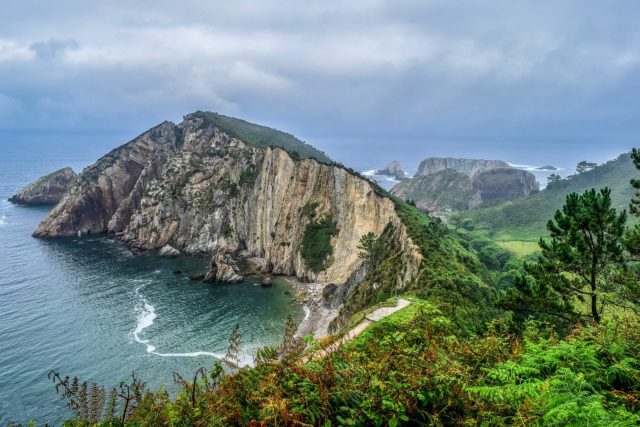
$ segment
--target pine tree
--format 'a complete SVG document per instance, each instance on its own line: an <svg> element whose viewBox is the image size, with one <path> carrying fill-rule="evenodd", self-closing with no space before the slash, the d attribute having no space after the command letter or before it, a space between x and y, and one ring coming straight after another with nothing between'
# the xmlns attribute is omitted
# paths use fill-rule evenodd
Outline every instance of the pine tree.
<svg viewBox="0 0 640 427"><path fill-rule="evenodd" d="M577 164L576 168L576 172L579 174L589 171L593 169L597 166L597 163L595 163L584 161L582 161Z"/></svg>
<svg viewBox="0 0 640 427"><path fill-rule="evenodd" d="M359 251L359 257L366 260L370 260L374 250L376 242L376 236L373 232L369 232L361 237L359 243L357 247Z"/></svg>
<svg viewBox="0 0 640 427"><path fill-rule="evenodd" d="M630 208L631 213L636 216L640 216L640 179L635 179L631 179L631 184L636 191L631 201ZM636 168L640 169L640 150L635 147L632 151L631 156L633 162Z"/></svg>
<svg viewBox="0 0 640 427"><path fill-rule="evenodd" d="M547 178L547 189L551 189L555 188L559 186L562 180L561 176L557 174L550 174Z"/></svg>
<svg viewBox="0 0 640 427"><path fill-rule="evenodd" d="M539 243L542 252L537 261L526 265L525 270L530 277L521 277L515 288L510 290L504 298L505 303L514 308L536 312L552 314L572 320L581 315L575 303L582 300L589 305L589 316L596 322L600 322L605 305L623 303L621 296L625 293L624 286L616 279L625 263L624 240L626 217L626 212L618 213L611 205L610 190L606 188L599 191L592 189L581 195L573 193L568 196L562 211L557 211L553 220L549 221L547 227L551 235L551 240L541 239Z"/></svg>

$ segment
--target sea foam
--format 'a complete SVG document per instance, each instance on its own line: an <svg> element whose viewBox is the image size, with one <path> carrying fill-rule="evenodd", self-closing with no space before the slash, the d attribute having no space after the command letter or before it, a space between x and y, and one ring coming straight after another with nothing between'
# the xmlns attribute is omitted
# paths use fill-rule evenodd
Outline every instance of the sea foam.
<svg viewBox="0 0 640 427"><path fill-rule="evenodd" d="M142 344L145 344L147 348L147 352L152 353L155 349L155 347L149 344L149 340L140 338L140 334L147 328L152 325L157 317L154 306L148 303L148 302L140 292L145 285L140 285L135 291L139 299L139 303L136 308L138 314L136 327L133 332L133 336L135 341Z"/></svg>
<svg viewBox="0 0 640 427"><path fill-rule="evenodd" d="M203 351L176 353L165 353L157 352L156 347L149 343L151 340L141 338L140 335L146 328L152 326L157 316L154 306L148 302L140 291L147 285L144 284L137 287L135 291L139 301L136 307L137 314L137 323L133 333L133 337L136 342L146 345L146 352L161 357L193 357L208 356L216 358L220 360L224 360L225 356L221 354ZM241 361L240 365L243 366L250 364L250 361Z"/></svg>

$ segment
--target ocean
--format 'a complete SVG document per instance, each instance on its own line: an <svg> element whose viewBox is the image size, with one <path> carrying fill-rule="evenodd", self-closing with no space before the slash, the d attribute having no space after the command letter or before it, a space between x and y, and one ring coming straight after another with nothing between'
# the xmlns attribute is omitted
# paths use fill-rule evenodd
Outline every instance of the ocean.
<svg viewBox="0 0 640 427"><path fill-rule="evenodd" d="M58 425L72 414L56 394L54 386L46 377L50 369L92 383L104 384L107 389L126 379L134 372L153 389L163 386L171 392L177 391L172 374L192 375L199 367L209 367L215 359L225 354L230 333L235 324L240 325L244 361L249 363L259 346L276 344L281 341L285 322L289 314L299 321L304 316L303 307L293 300L293 291L287 281L276 279L272 288L259 287L257 278L239 284L217 285L188 281L189 274L204 272L208 259L183 256L173 259L161 258L150 254L134 255L121 245L99 236L45 240L32 238L31 234L51 207L20 207L6 200L20 188L38 177L65 166L70 166L77 172L125 140L112 137L82 139L41 136L15 139L0 135L0 376L0 425L31 420Z"/></svg>

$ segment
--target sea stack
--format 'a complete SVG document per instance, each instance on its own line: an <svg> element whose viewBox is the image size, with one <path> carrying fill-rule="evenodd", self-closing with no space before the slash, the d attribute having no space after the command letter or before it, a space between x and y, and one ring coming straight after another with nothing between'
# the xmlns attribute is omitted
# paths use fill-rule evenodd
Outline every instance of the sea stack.
<svg viewBox="0 0 640 427"><path fill-rule="evenodd" d="M55 204L59 202L64 194L77 177L77 175L70 167L66 167L42 177L24 187L17 193L8 199L12 203L23 205L38 205Z"/></svg>
<svg viewBox="0 0 640 427"><path fill-rule="evenodd" d="M395 160L393 160L383 169L376 171L376 174L381 175L389 176L399 181L405 180L407 177L399 162Z"/></svg>

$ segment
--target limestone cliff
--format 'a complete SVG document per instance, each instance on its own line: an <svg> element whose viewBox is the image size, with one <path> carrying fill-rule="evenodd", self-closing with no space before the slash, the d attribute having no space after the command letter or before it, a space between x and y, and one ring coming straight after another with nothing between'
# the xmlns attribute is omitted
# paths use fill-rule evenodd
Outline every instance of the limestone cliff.
<svg viewBox="0 0 640 427"><path fill-rule="evenodd" d="M344 285L362 266L357 247L360 237L370 231L379 236L389 224L403 228L391 200L375 191L371 183L340 167L292 155L278 147L257 147L230 136L198 114L188 115L180 125L165 122L108 154L83 171L77 181L33 234L40 238L104 232L134 248L141 250L157 250L168 245L185 254L211 253L216 270L231 276L229 257L250 259L261 264L265 272L294 276L301 280ZM323 224L331 224L333 234L319 234L330 245L323 258L313 263L304 253L316 253L305 247L316 243L308 237L311 229L322 228ZM406 238L405 246L413 244Z"/></svg>
<svg viewBox="0 0 640 427"><path fill-rule="evenodd" d="M24 205L32 205L51 204L58 203L77 176L71 168L67 167L44 176L29 184L14 195L8 199L10 202Z"/></svg>
<svg viewBox="0 0 640 427"><path fill-rule="evenodd" d="M471 177L480 172L498 168L510 168L509 164L503 161L499 160L466 159L454 158L437 158L434 157L425 159L420 163L416 176L426 176L443 170L450 169Z"/></svg>

